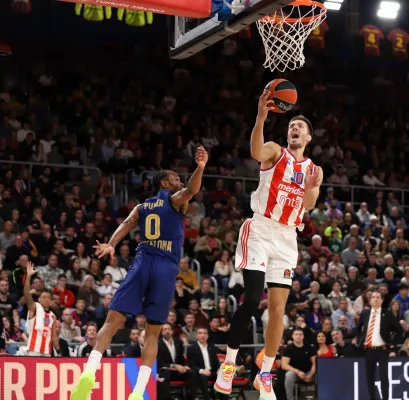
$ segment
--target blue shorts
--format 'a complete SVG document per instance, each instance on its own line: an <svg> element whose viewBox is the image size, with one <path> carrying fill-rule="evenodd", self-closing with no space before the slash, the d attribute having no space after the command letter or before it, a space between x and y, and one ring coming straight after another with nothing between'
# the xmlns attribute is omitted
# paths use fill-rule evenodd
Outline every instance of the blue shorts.
<svg viewBox="0 0 409 400"><path fill-rule="evenodd" d="M178 264L167 257L138 252L135 257L134 261L125 279L121 284L114 296L110 305L109 309L124 313L136 315L143 313L148 320L157 323L165 323L167 320L172 301L174 297L176 277L179 271Z"/></svg>

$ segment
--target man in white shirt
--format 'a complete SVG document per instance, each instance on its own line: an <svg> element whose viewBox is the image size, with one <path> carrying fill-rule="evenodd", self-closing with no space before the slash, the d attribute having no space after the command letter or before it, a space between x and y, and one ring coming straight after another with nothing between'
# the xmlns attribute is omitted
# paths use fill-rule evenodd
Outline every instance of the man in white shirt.
<svg viewBox="0 0 409 400"><path fill-rule="evenodd" d="M209 381L215 381L217 377L217 372L220 366L219 360L217 356L218 351L214 345L208 342L208 338L209 336L207 328L199 328L197 331L197 342L191 345L188 349L187 357L189 366L191 369L197 383L200 387L203 394L203 400L210 400L209 385ZM219 394L219 399L228 399L228 395Z"/></svg>
<svg viewBox="0 0 409 400"><path fill-rule="evenodd" d="M374 290L371 299L371 309L362 311L356 330L358 339L358 346L365 350L366 366L366 373L369 396L369 400L376 400L375 385L375 380L377 363L379 363L379 373L381 384L382 399L385 400L389 399L388 365L390 335L391 331L396 332L396 337L401 337L403 334L403 329L396 318L391 311L382 308L382 294L378 291Z"/></svg>

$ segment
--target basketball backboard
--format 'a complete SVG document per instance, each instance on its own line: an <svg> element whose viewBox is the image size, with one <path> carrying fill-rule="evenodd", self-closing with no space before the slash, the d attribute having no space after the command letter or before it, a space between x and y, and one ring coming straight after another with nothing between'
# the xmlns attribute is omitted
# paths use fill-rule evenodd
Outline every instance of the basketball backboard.
<svg viewBox="0 0 409 400"><path fill-rule="evenodd" d="M199 19L183 17L169 17L169 54L171 58L178 59L185 59L201 51L219 41L227 37L240 31L263 17L272 13L277 10L286 6L292 2L292 0L253 0L250 6L246 7L236 14L233 14L229 20L221 20L218 13L206 19Z"/></svg>

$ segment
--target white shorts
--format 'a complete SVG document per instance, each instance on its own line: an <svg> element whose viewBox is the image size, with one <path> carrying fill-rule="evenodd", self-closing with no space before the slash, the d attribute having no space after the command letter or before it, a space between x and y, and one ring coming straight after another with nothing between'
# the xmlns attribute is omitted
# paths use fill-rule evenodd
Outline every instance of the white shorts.
<svg viewBox="0 0 409 400"><path fill-rule="evenodd" d="M35 351L28 351L27 354L28 356L39 357L52 357L49 355L45 354Z"/></svg>
<svg viewBox="0 0 409 400"><path fill-rule="evenodd" d="M290 287L295 267L297 263L298 257L297 236L296 227L282 224L276 221L254 213L253 218L245 220L240 230L235 259L235 268L240 269L253 270L265 272L265 281L279 287Z"/></svg>

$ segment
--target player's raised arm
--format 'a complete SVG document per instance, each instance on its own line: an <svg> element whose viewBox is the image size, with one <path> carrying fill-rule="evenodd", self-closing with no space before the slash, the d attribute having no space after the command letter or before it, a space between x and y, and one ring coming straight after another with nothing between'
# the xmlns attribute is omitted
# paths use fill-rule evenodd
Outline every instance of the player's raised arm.
<svg viewBox="0 0 409 400"><path fill-rule="evenodd" d="M201 187L203 174L206 164L208 160L208 154L204 147L198 147L196 152L195 159L197 165L196 169L189 180L186 187L179 191L173 194L171 198L172 200L172 204L177 208L188 203L194 195L198 193Z"/></svg>
<svg viewBox="0 0 409 400"><path fill-rule="evenodd" d="M319 167L311 168L308 166L306 171L305 182L305 193L303 199L303 203L306 210L311 210L314 208L319 195L320 187L323 180L323 170Z"/></svg>
<svg viewBox="0 0 409 400"><path fill-rule="evenodd" d="M32 276L36 274L38 270L34 269L34 265L31 261L26 262L27 274L24 286L24 296L26 300L26 304L28 309L28 319L33 319L36 313L36 306L34 301L30 292L31 288L31 280Z"/></svg>
<svg viewBox="0 0 409 400"><path fill-rule="evenodd" d="M258 109L258 113L255 125L252 132L250 141L251 153L252 157L261 163L273 163L277 158L281 152L281 148L276 142L264 142L264 138L263 127L269 111L274 106L274 102L269 99L271 95L269 91L264 91L259 100ZM261 167L269 167L265 165Z"/></svg>
<svg viewBox="0 0 409 400"><path fill-rule="evenodd" d="M97 245L93 246L96 251L96 255L101 258L108 254L113 258L115 254L115 248L118 243L133 229L137 227L139 223L139 209L141 205L137 205L131 212L127 218L122 222L116 230L107 244L97 241Z"/></svg>

